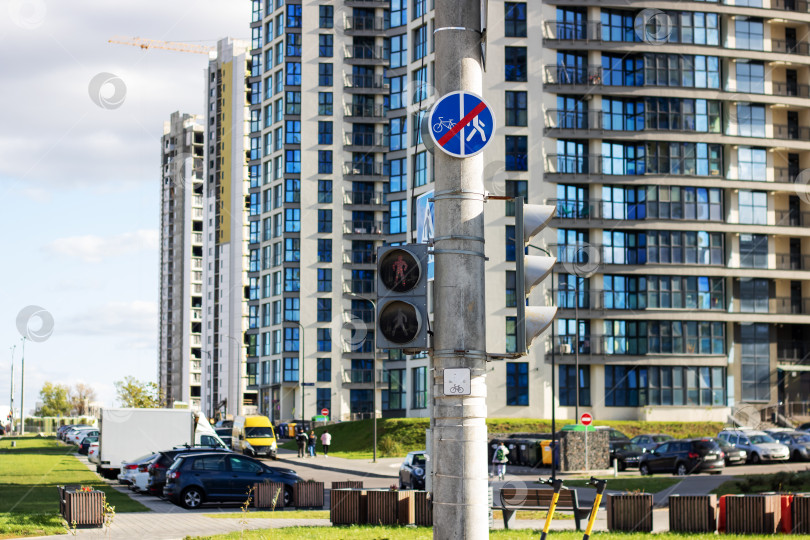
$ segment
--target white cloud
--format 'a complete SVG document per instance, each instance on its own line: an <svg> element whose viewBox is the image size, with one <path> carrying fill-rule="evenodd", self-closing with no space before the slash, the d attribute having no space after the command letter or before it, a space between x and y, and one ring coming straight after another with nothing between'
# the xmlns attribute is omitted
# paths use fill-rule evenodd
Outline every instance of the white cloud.
<svg viewBox="0 0 810 540"><path fill-rule="evenodd" d="M98 263L104 259L145 250L154 250L158 248L159 242L158 230L138 230L138 231L105 237L96 235L90 235L61 238L47 244L44 249L53 254L80 258L83 262Z"/></svg>

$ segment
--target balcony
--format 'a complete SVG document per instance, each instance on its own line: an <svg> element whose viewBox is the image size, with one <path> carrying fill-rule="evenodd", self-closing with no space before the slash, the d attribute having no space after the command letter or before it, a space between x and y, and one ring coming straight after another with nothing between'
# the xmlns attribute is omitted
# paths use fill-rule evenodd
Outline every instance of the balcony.
<svg viewBox="0 0 810 540"><path fill-rule="evenodd" d="M805 141L810 140L810 127L805 126L778 124L773 124L773 138L777 139L800 140Z"/></svg>
<svg viewBox="0 0 810 540"><path fill-rule="evenodd" d="M588 21L580 23L553 21L544 21L543 26L543 40L549 40L572 41L602 41L602 26L600 22Z"/></svg>
<svg viewBox="0 0 810 540"><path fill-rule="evenodd" d="M346 191L344 194L344 204L347 205L370 206L381 206L385 204L385 196L383 192L359 191Z"/></svg>
<svg viewBox="0 0 810 540"><path fill-rule="evenodd" d="M374 374L375 370L369 369L344 369L342 372L342 383L345 385L365 385L372 386L374 383ZM377 382L378 384L382 382L382 370L376 370L377 374Z"/></svg>
<svg viewBox="0 0 810 540"><path fill-rule="evenodd" d="M375 294L376 286L376 279L351 279L343 281L343 292L350 296L355 295L361 295L372 296Z"/></svg>
<svg viewBox="0 0 810 540"><path fill-rule="evenodd" d="M387 93L389 86L387 79L381 75L364 75L344 74L344 88L348 91L357 91L360 93Z"/></svg>
<svg viewBox="0 0 810 540"><path fill-rule="evenodd" d="M384 119L388 109L382 105L370 105L348 104L344 104L344 117L352 119Z"/></svg>
<svg viewBox="0 0 810 540"><path fill-rule="evenodd" d="M777 96L792 97L799 97L806 98L810 97L810 85L793 83L782 82L772 81L772 94Z"/></svg>
<svg viewBox="0 0 810 540"><path fill-rule="evenodd" d="M668 308L670 307L651 306L647 291L628 292L624 291L598 290L591 289L576 291L572 289L553 289L553 299L559 310L574 312L576 304L579 310L604 311L615 311L629 316L638 311L666 311L675 314L679 313L701 311L725 311L722 293L711 294L706 291L691 290L677 292L685 299L682 303L682 307ZM657 304L660 293L656 291L651 293ZM703 301L708 301L708 307L699 307Z"/></svg>
<svg viewBox="0 0 810 540"><path fill-rule="evenodd" d="M777 253L775 256L775 269L780 270L810 270L810 255Z"/></svg>
<svg viewBox="0 0 810 540"><path fill-rule="evenodd" d="M648 341L662 348L667 340L662 337L644 336L639 337L627 336L585 335L577 339L575 335L554 336L554 352L564 357L577 355L601 356L603 361L613 357L618 361L627 356L643 356L647 357L666 356L699 356L704 359L715 358L724 358L727 353L716 353L700 350L701 346L706 347L705 339L697 336L683 336L679 339L672 339L667 342L671 344L677 341L681 343L683 352L649 352L648 347ZM551 342L550 337L546 342L547 350L550 350ZM546 362L550 362L550 354L545 354Z"/></svg>
<svg viewBox="0 0 810 540"><path fill-rule="evenodd" d="M343 263L350 265L376 265L376 250L345 250L343 256Z"/></svg>
<svg viewBox="0 0 810 540"><path fill-rule="evenodd" d="M381 133L359 132L350 132L344 134L344 145L349 150L361 150L366 149L368 150L387 151L389 144L389 137L385 134Z"/></svg>
<svg viewBox="0 0 810 540"><path fill-rule="evenodd" d="M388 62L389 52L386 48L379 46L353 45L346 45L344 48L344 58L347 62L347 64L368 65L384 64Z"/></svg>
<svg viewBox="0 0 810 540"><path fill-rule="evenodd" d="M806 56L810 55L810 47L807 42L791 40L791 41L779 39L772 39L770 41L770 52L801 55Z"/></svg>
<svg viewBox="0 0 810 540"><path fill-rule="evenodd" d="M810 343L803 341L787 341L777 340L777 353L776 358L778 362L797 363L801 363L805 362L810 354Z"/></svg>
<svg viewBox="0 0 810 540"><path fill-rule="evenodd" d="M388 168L386 162L344 162L343 171L343 175L347 177L379 177L388 176Z"/></svg>
<svg viewBox="0 0 810 540"><path fill-rule="evenodd" d="M344 29L348 35L361 35L364 33L375 33L389 29L389 24L387 20L381 17L361 17L349 16L345 18Z"/></svg>
<svg viewBox="0 0 810 540"><path fill-rule="evenodd" d="M786 210L775 210L775 226L790 227L806 227L810 226L810 212L806 212Z"/></svg>
<svg viewBox="0 0 810 540"><path fill-rule="evenodd" d="M768 314L810 314L810 298L773 297L775 298L763 299L767 301ZM756 309L757 298L753 301L754 305L745 306L749 309L744 310L742 304L738 308L738 313L762 313L762 311Z"/></svg>
<svg viewBox="0 0 810 540"><path fill-rule="evenodd" d="M388 234L388 228L387 223L379 221L353 220L348 220L344 222L344 234L357 235L369 235L376 236Z"/></svg>

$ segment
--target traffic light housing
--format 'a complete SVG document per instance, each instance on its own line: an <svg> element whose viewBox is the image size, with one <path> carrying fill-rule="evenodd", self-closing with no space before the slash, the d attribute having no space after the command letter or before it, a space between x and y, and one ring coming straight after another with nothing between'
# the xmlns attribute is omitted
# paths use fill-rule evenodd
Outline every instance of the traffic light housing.
<svg viewBox="0 0 810 540"><path fill-rule="evenodd" d="M424 244L410 244L398 246L382 246L377 249L377 290L375 339L377 348L420 351L428 349L427 263L428 259L428 246Z"/></svg>
<svg viewBox="0 0 810 540"><path fill-rule="evenodd" d="M558 307L546 306L542 307L526 306L526 299L532 289L548 276L556 262L556 257L525 255L525 249L533 239L548 223L556 213L556 205L536 205L524 204L523 197L515 197L515 235L517 306L516 343L516 352L521 355L527 353L534 339L553 323Z"/></svg>

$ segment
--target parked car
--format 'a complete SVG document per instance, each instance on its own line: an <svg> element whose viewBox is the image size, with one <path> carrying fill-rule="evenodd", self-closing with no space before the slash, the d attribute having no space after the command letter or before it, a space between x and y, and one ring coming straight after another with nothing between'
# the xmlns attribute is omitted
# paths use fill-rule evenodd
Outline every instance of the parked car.
<svg viewBox="0 0 810 540"><path fill-rule="evenodd" d="M791 458L796 461L806 461L810 459L810 434L800 431L786 431L784 432L778 432L773 434L773 438L780 443L783 444L789 448Z"/></svg>
<svg viewBox="0 0 810 540"><path fill-rule="evenodd" d="M594 430L600 431L604 430L609 432L609 441L630 441L630 438L621 432L614 428L609 426L594 426Z"/></svg>
<svg viewBox="0 0 810 540"><path fill-rule="evenodd" d="M216 428L215 430L217 434L220 438L228 447L228 448L232 449L233 447L232 427L224 427L220 428Z"/></svg>
<svg viewBox="0 0 810 540"><path fill-rule="evenodd" d="M801 424L798 428L795 428L800 431L810 431L810 422L806 423Z"/></svg>
<svg viewBox="0 0 810 540"><path fill-rule="evenodd" d="M116 476L119 482L125 485L129 485L133 483L133 478L137 471L139 464L146 462L154 458L155 453L149 453L131 461L121 463L120 473Z"/></svg>
<svg viewBox="0 0 810 540"><path fill-rule="evenodd" d="M217 428L232 428L233 426L233 419L226 420L224 419L216 422L214 427Z"/></svg>
<svg viewBox="0 0 810 540"><path fill-rule="evenodd" d="M146 492L148 479L149 478L148 467L153 461L157 459L158 455L157 453L138 463L136 468L131 475L132 482L129 486L130 489L137 492Z"/></svg>
<svg viewBox="0 0 810 540"><path fill-rule="evenodd" d="M629 441L641 448L644 452L651 450L660 444L674 439L672 436L664 434L643 434L634 437Z"/></svg>
<svg viewBox="0 0 810 540"><path fill-rule="evenodd" d="M426 451L417 451L408 453L399 471L399 489L410 489L425 490L426 461Z"/></svg>
<svg viewBox="0 0 810 540"><path fill-rule="evenodd" d="M56 432L56 436L58 440L63 440L63 436L66 430L73 426L67 425L63 425L58 428Z"/></svg>
<svg viewBox="0 0 810 540"><path fill-rule="evenodd" d="M749 429L727 429L722 431L718 434L718 438L722 438L726 440L730 443L746 451L749 463L758 464L764 461L785 461L789 459L790 455L790 451L788 447L778 442L765 432Z"/></svg>
<svg viewBox="0 0 810 540"><path fill-rule="evenodd" d="M87 455L90 447L91 443L94 443L98 441L98 435L94 436L85 436L82 441L79 447L78 453L83 455Z"/></svg>
<svg viewBox="0 0 810 540"><path fill-rule="evenodd" d="M744 464L747 460L747 455L746 451L733 445L726 440L721 438L714 438L713 440L717 442L723 452L726 466L733 464Z"/></svg>
<svg viewBox="0 0 810 540"><path fill-rule="evenodd" d="M68 429L63 432L61 441L62 440L65 442L70 442L70 437L77 431L83 429L89 429L93 426L81 425L76 425L74 426L69 426Z"/></svg>
<svg viewBox="0 0 810 540"><path fill-rule="evenodd" d="M230 452L229 450L206 448L185 447L159 452L158 458L151 462L148 468L147 493L154 495L161 495L166 481L166 473L178 456L185 454L223 452Z"/></svg>
<svg viewBox="0 0 810 540"><path fill-rule="evenodd" d="M88 454L88 460L92 463L99 464L99 442L94 442L89 445L87 456Z"/></svg>
<svg viewBox="0 0 810 540"><path fill-rule="evenodd" d="M725 466L723 453L718 443L708 437L702 439L680 440L667 441L649 452L644 453L640 459L639 468L641 475L648 475L658 472L672 473L680 476L707 471L720 474Z"/></svg>
<svg viewBox="0 0 810 540"><path fill-rule="evenodd" d="M640 462L640 457L644 452L640 447L628 441L610 441L609 446L610 460L611 464L616 458L618 469L621 471L625 471L628 467L637 468Z"/></svg>
<svg viewBox="0 0 810 540"><path fill-rule="evenodd" d="M99 431L94 428L86 428L74 431L69 438L68 443L76 445L80 445L84 437L89 436L99 436Z"/></svg>
<svg viewBox="0 0 810 540"><path fill-rule="evenodd" d="M242 502L246 500L248 491L254 483L267 481L285 483L284 497L285 507L292 501L292 486L297 482L303 481L293 470L270 467L255 459L232 453L210 452L197 454L183 454L176 459L168 471L163 493L172 502L190 509L197 508L205 502Z"/></svg>

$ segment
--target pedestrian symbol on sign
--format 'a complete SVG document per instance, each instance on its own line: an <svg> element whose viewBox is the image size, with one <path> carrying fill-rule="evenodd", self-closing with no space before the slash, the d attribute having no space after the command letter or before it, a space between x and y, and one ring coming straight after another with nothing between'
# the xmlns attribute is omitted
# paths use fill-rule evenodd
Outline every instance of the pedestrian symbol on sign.
<svg viewBox="0 0 810 540"><path fill-rule="evenodd" d="M492 110L480 96L467 92L452 92L439 99L431 110L425 128L429 133L431 141L449 155L461 158L473 156L482 151L491 138L494 131L494 116Z"/></svg>

